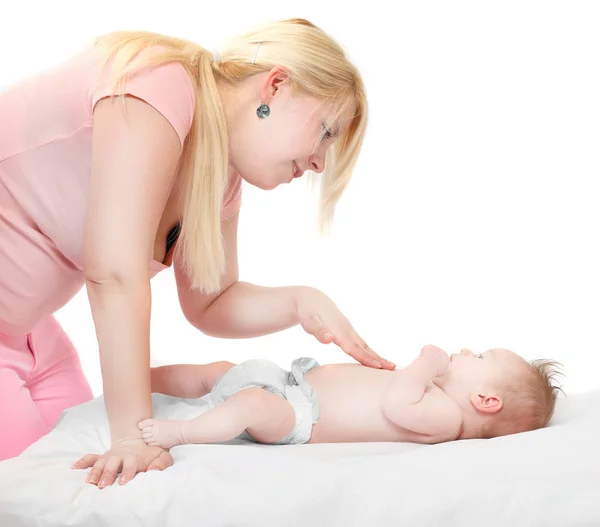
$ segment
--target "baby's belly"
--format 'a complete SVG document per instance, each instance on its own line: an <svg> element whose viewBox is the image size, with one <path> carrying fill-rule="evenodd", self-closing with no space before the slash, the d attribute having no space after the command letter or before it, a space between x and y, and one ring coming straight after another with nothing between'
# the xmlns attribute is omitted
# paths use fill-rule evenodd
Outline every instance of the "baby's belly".
<svg viewBox="0 0 600 527"><path fill-rule="evenodd" d="M327 371L321 368L309 372L305 378L318 395L320 413L318 422L314 425L310 442L345 442L398 441L405 440L408 432L387 419L382 410L382 401L384 392L392 378L392 372L360 370L361 366L349 364L331 368Z"/></svg>

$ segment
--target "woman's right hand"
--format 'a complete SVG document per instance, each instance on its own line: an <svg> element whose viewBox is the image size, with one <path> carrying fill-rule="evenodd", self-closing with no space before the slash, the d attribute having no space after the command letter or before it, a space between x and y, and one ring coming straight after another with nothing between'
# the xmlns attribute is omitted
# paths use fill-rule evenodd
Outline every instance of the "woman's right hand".
<svg viewBox="0 0 600 527"><path fill-rule="evenodd" d="M86 479L87 483L95 484L101 489L114 483L120 471L119 484L125 484L134 478L137 473L152 470L164 470L173 464L172 456L164 449L154 446L148 446L142 438L137 439L128 439L117 442L103 455L91 454L86 455L73 465L72 469L84 469L92 467Z"/></svg>
<svg viewBox="0 0 600 527"><path fill-rule="evenodd" d="M384 359L371 349L357 333L349 321L327 295L318 289L307 287L296 288L296 309L298 321L306 332L314 336L323 344L335 343L347 354L363 365L379 369L394 370L397 366L390 361Z"/></svg>

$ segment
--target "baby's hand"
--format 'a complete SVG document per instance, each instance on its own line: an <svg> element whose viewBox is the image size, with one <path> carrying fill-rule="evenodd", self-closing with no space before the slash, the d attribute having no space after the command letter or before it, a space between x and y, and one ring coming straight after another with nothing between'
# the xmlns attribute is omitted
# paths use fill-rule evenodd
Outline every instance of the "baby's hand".
<svg viewBox="0 0 600 527"><path fill-rule="evenodd" d="M449 359L449 355L439 347L432 345L427 345L422 348L419 356L429 361L434 368L435 372L434 377L438 377L444 375L446 372L450 361Z"/></svg>

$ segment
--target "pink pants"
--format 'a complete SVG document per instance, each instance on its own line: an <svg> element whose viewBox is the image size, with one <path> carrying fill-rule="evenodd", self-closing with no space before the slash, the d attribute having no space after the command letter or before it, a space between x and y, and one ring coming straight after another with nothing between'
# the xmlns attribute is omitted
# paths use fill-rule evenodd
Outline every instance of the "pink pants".
<svg viewBox="0 0 600 527"><path fill-rule="evenodd" d="M38 324L30 334L22 336L11 336L0 334L0 461L16 456L52 429L64 409L92 400L92 392L83 373L76 350L68 337L54 317L49 317Z"/></svg>

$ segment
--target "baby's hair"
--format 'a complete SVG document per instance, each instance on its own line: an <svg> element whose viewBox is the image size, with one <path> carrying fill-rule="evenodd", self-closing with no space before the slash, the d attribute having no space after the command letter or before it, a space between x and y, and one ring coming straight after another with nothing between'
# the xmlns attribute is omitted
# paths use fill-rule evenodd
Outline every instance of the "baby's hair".
<svg viewBox="0 0 600 527"><path fill-rule="evenodd" d="M528 363L524 360L525 366L522 370L512 374L511 381L503 385L500 392L503 399L503 407L498 413L490 417L481 430L480 438L488 438L524 432L546 427L553 416L558 392L565 393L557 383L557 376L563 376L561 371L562 365L556 361L547 359L537 359Z"/></svg>
<svg viewBox="0 0 600 527"><path fill-rule="evenodd" d="M539 398L542 403L542 411L539 416L540 422L540 427L545 427L550 421L554 413L555 403L559 392L566 396L563 390L557 383L557 376L564 376L560 370L563 366L556 361L545 359L539 359L531 362L531 367L538 379L535 385L540 392Z"/></svg>

